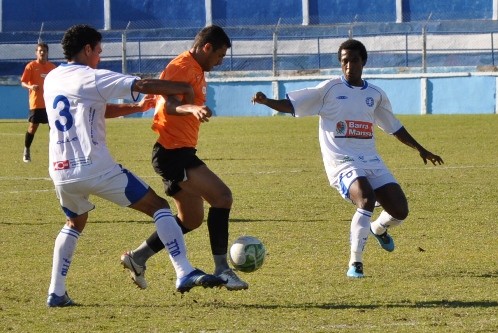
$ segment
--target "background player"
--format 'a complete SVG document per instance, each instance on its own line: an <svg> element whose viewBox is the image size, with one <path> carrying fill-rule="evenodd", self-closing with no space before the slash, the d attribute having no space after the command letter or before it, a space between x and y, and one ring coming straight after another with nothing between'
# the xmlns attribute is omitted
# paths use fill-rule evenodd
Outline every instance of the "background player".
<svg viewBox="0 0 498 333"><path fill-rule="evenodd" d="M56 67L54 64L48 61L48 54L49 48L46 43L41 42L37 44L35 55L36 55L36 60L29 62L25 68L21 78L21 86L29 90L29 125L25 137L25 145L23 153L23 161L27 163L31 161L30 147L40 123L45 124L48 122L44 99L43 98L43 87L45 78L48 73Z"/></svg>

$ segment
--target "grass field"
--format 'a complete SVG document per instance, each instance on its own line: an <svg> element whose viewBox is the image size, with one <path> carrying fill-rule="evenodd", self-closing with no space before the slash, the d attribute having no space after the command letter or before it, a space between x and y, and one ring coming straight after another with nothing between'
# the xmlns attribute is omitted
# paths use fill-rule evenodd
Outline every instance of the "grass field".
<svg viewBox="0 0 498 333"><path fill-rule="evenodd" d="M49 310L45 304L50 275L54 239L63 225L64 217L58 205L47 170L47 127L41 127L32 147L32 164L22 163L22 148L27 123L23 121L0 121L0 246L0 265L5 270L0 276L0 332L465 332L498 332L498 117L494 115L402 116L401 120L418 141L444 158L445 166L426 166L415 152L384 133L378 132L378 148L407 194L411 210L410 216L402 226L391 231L397 247L393 253L384 252L371 237L365 250L365 279L350 280L345 277L349 254L349 223L355 209L327 185L317 140L317 118L295 119L288 117L251 118L215 118L202 126L199 155L232 189L234 196L230 234L231 241L243 234L257 236L265 243L268 253L265 264L258 272L242 275L250 284L249 290L236 292L196 288L183 296L174 292L174 273L165 252L149 260L147 274L149 289L138 290L118 263L123 250L134 248L148 236L154 227L145 216L94 198L97 209L90 213L90 220L80 240L68 278L68 292L80 306ZM150 156L155 134L149 130L150 119L116 119L108 121L108 143L117 160L149 182L159 193L163 185L150 166ZM185 236L192 264L208 271L212 270L207 229L204 223L200 229Z"/></svg>

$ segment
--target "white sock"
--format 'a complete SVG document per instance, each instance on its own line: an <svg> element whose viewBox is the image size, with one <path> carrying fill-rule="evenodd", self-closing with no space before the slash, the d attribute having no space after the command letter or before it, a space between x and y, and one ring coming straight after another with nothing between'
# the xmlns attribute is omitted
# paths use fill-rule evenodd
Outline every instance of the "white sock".
<svg viewBox="0 0 498 333"><path fill-rule="evenodd" d="M370 232L370 221L372 213L368 211L358 208L353 216L351 223L350 236L351 253L349 265L352 265L353 262L363 262L362 256L367 239Z"/></svg>
<svg viewBox="0 0 498 333"><path fill-rule="evenodd" d="M403 221L404 220L400 220L396 219L388 214L385 210L383 210L377 219L373 222L372 221L371 227L372 231L377 235L380 235L387 231L388 228L393 227L400 225Z"/></svg>
<svg viewBox="0 0 498 333"><path fill-rule="evenodd" d="M194 269L187 258L187 252L182 231L172 214L170 209L164 208L154 212L154 220L159 237L164 244L174 268L178 279L183 277L193 271Z"/></svg>
<svg viewBox="0 0 498 333"><path fill-rule="evenodd" d="M54 293L59 296L65 295L66 289L66 285L65 287L66 278L76 247L80 234L77 230L73 229L66 225L65 225L59 233L55 241L53 257L53 264L52 268L51 281L48 292L49 294Z"/></svg>

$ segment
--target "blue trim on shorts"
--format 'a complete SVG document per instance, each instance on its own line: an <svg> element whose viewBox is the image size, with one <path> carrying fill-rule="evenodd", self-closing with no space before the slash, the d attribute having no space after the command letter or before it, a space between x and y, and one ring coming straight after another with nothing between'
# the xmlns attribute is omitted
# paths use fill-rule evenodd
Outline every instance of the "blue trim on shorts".
<svg viewBox="0 0 498 333"><path fill-rule="evenodd" d="M128 182L125 189L125 195L132 205L137 202L145 196L149 189L149 187L144 186L144 184L140 181L130 172L126 169L122 168L122 172L127 176Z"/></svg>
<svg viewBox="0 0 498 333"><path fill-rule="evenodd" d="M62 206L61 206L66 216L66 217L71 218L75 218L79 215L73 212L67 208Z"/></svg>

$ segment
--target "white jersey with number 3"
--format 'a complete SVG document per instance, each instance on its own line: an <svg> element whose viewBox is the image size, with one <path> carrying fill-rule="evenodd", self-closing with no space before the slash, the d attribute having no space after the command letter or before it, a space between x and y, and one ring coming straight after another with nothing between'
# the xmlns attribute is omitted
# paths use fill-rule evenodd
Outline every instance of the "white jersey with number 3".
<svg viewBox="0 0 498 333"><path fill-rule="evenodd" d="M93 69L87 66L79 64L63 64L50 72L45 79L44 88L44 96L50 128L49 157L49 173L55 185L74 182L97 177L109 171L117 164L109 153L106 143L105 116L106 105L109 100L121 98L134 98L131 88L137 77L122 74L106 70Z"/></svg>
<svg viewBox="0 0 498 333"><path fill-rule="evenodd" d="M352 166L363 169L381 169L386 167L379 155L375 147L374 132L374 124L384 131L391 134L399 130L402 126L399 120L394 116L390 102L383 90L364 81L363 87L356 87L349 84L343 77L322 82L315 87L289 92L287 96L293 106L296 117L319 115L319 141L325 167L330 183L336 178L341 170Z"/></svg>

